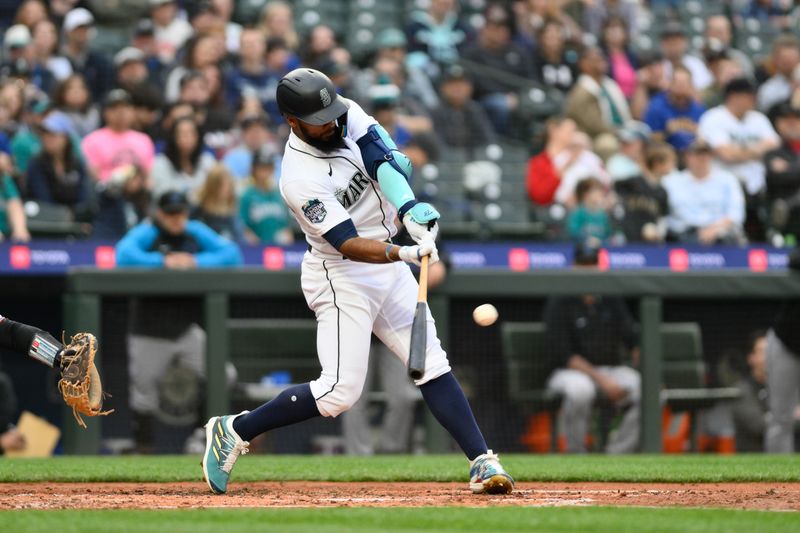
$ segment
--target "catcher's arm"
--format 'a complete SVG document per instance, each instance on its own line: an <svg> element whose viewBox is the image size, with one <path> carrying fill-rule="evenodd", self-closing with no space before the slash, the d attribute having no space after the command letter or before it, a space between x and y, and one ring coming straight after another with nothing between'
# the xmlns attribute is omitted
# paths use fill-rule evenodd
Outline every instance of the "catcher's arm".
<svg viewBox="0 0 800 533"><path fill-rule="evenodd" d="M91 333L78 333L72 337L70 342L63 350L60 355L61 377L58 383L58 389L65 401L73 410L73 415L80 426L87 428L80 415L92 416L109 415L113 410L102 411L102 404L105 395L97 368L94 364L94 360L98 347L97 339Z"/></svg>

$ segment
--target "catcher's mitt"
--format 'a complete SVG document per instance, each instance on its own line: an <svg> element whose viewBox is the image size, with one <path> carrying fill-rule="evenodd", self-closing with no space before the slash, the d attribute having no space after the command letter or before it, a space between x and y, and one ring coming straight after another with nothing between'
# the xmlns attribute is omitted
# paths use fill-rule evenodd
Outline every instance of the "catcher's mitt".
<svg viewBox="0 0 800 533"><path fill-rule="evenodd" d="M93 416L110 414L113 410L102 411L102 406L104 395L99 374L94 364L94 360L98 345L96 337L89 333L78 333L72 337L70 342L61 353L61 378L58 383L58 389L67 404L72 407L74 416L79 425L86 429L86 425L80 415Z"/></svg>

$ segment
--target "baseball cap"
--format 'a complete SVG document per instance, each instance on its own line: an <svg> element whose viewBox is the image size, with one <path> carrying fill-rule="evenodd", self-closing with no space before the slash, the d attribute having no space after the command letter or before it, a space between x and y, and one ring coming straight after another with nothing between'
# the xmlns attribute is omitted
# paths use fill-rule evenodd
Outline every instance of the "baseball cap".
<svg viewBox="0 0 800 533"><path fill-rule="evenodd" d="M724 96L727 97L733 94L756 94L757 90L754 84L748 79L744 77L740 77L731 80L724 88Z"/></svg>
<svg viewBox="0 0 800 533"><path fill-rule="evenodd" d="M114 65L118 68L130 62L145 62L146 57L143 51L134 47L126 47L119 51L114 57Z"/></svg>
<svg viewBox="0 0 800 533"><path fill-rule="evenodd" d="M254 152L253 156L252 165L253 167L260 166L275 166L276 155L274 151L271 147L267 146L263 146Z"/></svg>
<svg viewBox="0 0 800 533"><path fill-rule="evenodd" d="M132 97L127 91L123 89L118 88L110 91L106 96L103 104L107 107L111 107L119 104L123 104L132 105Z"/></svg>
<svg viewBox="0 0 800 533"><path fill-rule="evenodd" d="M249 115L243 118L241 122L241 129L246 130L254 126L261 126L265 128L269 128L269 122L267 116L262 114L256 115Z"/></svg>
<svg viewBox="0 0 800 533"><path fill-rule="evenodd" d="M31 41L31 34L29 30L25 25L19 24L15 24L6 31L4 38L4 45L7 49L18 47L23 47L29 45Z"/></svg>
<svg viewBox="0 0 800 533"><path fill-rule="evenodd" d="M158 208L162 211L169 214L173 214L188 211L190 205L186 196L183 192L176 190L170 190L161 195L158 200Z"/></svg>
<svg viewBox="0 0 800 533"><path fill-rule="evenodd" d="M650 139L652 132L651 128L645 123L638 121L631 121L617 131L617 135L620 141L624 143L632 142L636 140L640 140L646 142Z"/></svg>
<svg viewBox="0 0 800 533"><path fill-rule="evenodd" d="M155 30L153 22L149 18L145 18L138 21L135 28L134 33L135 37L140 37L150 35L150 36L154 35Z"/></svg>
<svg viewBox="0 0 800 533"><path fill-rule="evenodd" d="M785 118L789 117L800 118L800 107L795 107L788 101L786 102L782 102L771 107L767 114L771 121L774 121L779 118Z"/></svg>
<svg viewBox="0 0 800 533"><path fill-rule="evenodd" d="M701 139L695 139L689 146L687 149L687 152L692 153L706 153L710 154L713 151L711 147L708 143Z"/></svg>
<svg viewBox="0 0 800 533"><path fill-rule="evenodd" d="M664 25L660 33L660 39L665 39L678 36L686 37L686 31L684 27L680 22L676 21L671 21Z"/></svg>
<svg viewBox="0 0 800 533"><path fill-rule="evenodd" d="M387 28L379 34L376 40L377 49L401 48L407 46L408 42L406 36L402 30L395 28Z"/></svg>
<svg viewBox="0 0 800 533"><path fill-rule="evenodd" d="M67 135L72 134L72 124L69 118L64 113L57 111L53 111L47 115L40 125L41 129L51 133Z"/></svg>
<svg viewBox="0 0 800 533"><path fill-rule="evenodd" d="M152 7L157 7L166 4L175 3L176 0L149 0L149 6Z"/></svg>
<svg viewBox="0 0 800 533"><path fill-rule="evenodd" d="M393 84L377 84L369 87L368 94L373 106L378 107L388 107L396 104L400 96L400 88Z"/></svg>
<svg viewBox="0 0 800 533"><path fill-rule="evenodd" d="M458 64L454 64L447 67L442 76L442 82L445 82L455 80L470 80L470 79L466 70L464 67Z"/></svg>
<svg viewBox="0 0 800 533"><path fill-rule="evenodd" d="M63 25L64 31L68 33L80 27L87 26L91 26L94 24L95 20L91 12L84 8L75 8L68 12L64 20Z"/></svg>

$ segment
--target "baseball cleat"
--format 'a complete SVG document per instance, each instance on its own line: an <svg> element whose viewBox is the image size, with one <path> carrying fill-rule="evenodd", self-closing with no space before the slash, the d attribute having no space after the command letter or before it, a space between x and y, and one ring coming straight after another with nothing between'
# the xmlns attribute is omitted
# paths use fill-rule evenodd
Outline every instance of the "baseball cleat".
<svg viewBox="0 0 800 533"><path fill-rule="evenodd" d="M498 456L491 451L493 450L489 450L484 454L479 456L472 461L470 465L470 488L474 494L480 494L485 493L492 494L510 494L514 486L514 481L512 477L506 473L499 461Z"/></svg>
<svg viewBox="0 0 800 533"><path fill-rule="evenodd" d="M210 418L205 427L206 435L206 445L202 463L204 478L212 492L216 494L224 494L227 490L227 486L231 471L239 456L248 453L249 442L242 440L234 430L232 425L235 418L249 411L244 411L238 415L230 415Z"/></svg>

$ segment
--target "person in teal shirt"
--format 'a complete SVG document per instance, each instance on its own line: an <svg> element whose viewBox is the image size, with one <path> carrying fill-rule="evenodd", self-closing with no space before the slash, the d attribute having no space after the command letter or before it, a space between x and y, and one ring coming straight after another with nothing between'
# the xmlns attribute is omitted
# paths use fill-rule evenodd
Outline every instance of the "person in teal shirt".
<svg viewBox="0 0 800 533"><path fill-rule="evenodd" d="M569 236L573 241L595 245L599 245L606 241L611 235L611 227L608 214L606 211L607 193L604 185L597 178L588 178L579 182L576 188L576 197L578 205L569 215L567 221L567 228Z"/></svg>
<svg viewBox="0 0 800 533"><path fill-rule="evenodd" d="M7 173L0 176L0 241L9 238L14 241L22 242L26 242L30 240L30 235L27 228L26 221L19 192L12 178Z"/></svg>
<svg viewBox="0 0 800 533"><path fill-rule="evenodd" d="M245 232L246 239L253 244L262 243L273 243L285 245L293 243L293 234L288 225L288 212L275 183L275 156L269 148L265 147L254 154L252 166L252 183L244 192L240 201L240 215L246 227Z"/></svg>

